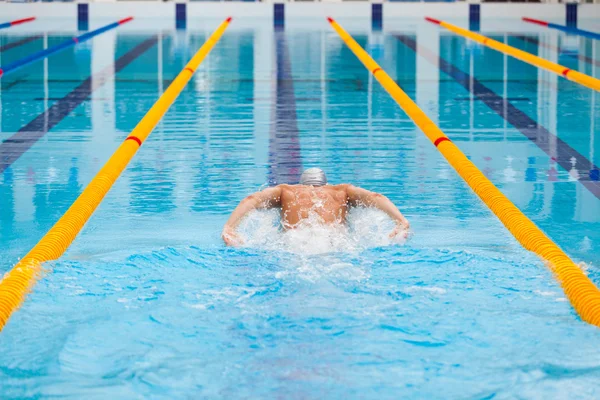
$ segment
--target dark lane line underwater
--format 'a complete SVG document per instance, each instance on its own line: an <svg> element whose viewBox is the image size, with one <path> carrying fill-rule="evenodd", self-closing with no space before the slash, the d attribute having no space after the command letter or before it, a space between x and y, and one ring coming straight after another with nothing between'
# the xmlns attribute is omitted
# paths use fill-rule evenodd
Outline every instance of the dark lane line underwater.
<svg viewBox="0 0 600 400"><path fill-rule="evenodd" d="M575 159L577 165L589 166L589 170L581 170L579 181L595 196L600 200L600 184L598 176L598 167L564 141L549 131L507 100L503 98L474 78L454 65L438 56L431 51L421 46L418 52L415 40L405 35L394 35L400 41L431 63L438 66L440 70L452 77L461 85L514 127L567 171L572 169L571 158ZM556 157L552 154L550 146L551 142L556 142Z"/></svg>
<svg viewBox="0 0 600 400"><path fill-rule="evenodd" d="M26 66L51 56L66 49L89 40L109 30L116 28L122 24L126 23L132 20L133 18L129 17L107 25L92 31L87 32L77 36L73 37L55 45L47 47L39 51L30 54L26 56L8 63L0 65L0 77Z"/></svg>
<svg viewBox="0 0 600 400"><path fill-rule="evenodd" d="M136 59L156 44L158 40L158 36L153 36L141 43L115 61L114 66L110 65L98 73L89 77L69 93L59 100L13 135L0 144L0 173L7 169L49 131L58 124L89 97L91 93L103 86L110 76L119 72Z"/></svg>
<svg viewBox="0 0 600 400"><path fill-rule="evenodd" d="M276 70L276 100L273 113L274 120L271 126L269 145L269 162L268 181L270 186L281 184L295 184L299 182L302 171L301 149L299 139L299 132L297 120L296 102L293 81L290 55L284 31L275 31Z"/></svg>
<svg viewBox="0 0 600 400"><path fill-rule="evenodd" d="M2 46L0 46L0 53L20 46L40 39L44 36L40 34L28 37L12 42L6 44Z"/></svg>

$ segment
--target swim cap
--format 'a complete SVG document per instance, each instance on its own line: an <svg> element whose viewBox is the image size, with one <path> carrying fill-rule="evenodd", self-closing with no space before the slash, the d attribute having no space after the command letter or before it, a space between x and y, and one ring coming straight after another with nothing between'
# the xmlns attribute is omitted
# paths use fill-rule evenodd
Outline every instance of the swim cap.
<svg viewBox="0 0 600 400"><path fill-rule="evenodd" d="M327 184L327 179L325 173L319 168L309 168L302 173L299 184L303 185L318 186L323 186Z"/></svg>

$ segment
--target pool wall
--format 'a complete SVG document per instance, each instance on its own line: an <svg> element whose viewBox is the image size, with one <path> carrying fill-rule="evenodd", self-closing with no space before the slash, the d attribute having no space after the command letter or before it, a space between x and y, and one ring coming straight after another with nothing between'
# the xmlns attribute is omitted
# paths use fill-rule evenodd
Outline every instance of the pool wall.
<svg viewBox="0 0 600 400"><path fill-rule="evenodd" d="M223 18L230 16L237 18L249 18L262 17L272 19L276 17L276 9L287 18L325 17L331 15L342 21L351 18L382 20L384 25L387 19L412 18L430 16L436 18L451 18L456 22L472 22L480 19L484 21L489 18L519 19L523 16L530 16L564 24L567 20L567 9L575 7L578 20L588 20L600 17L600 4L516 4L424 3L408 3L404 2L384 3L304 3L300 2L284 3L256 2L205 2L171 3L151 1L131 1L133 2L69 3L26 3L20 4L0 3L0 14L7 20L33 15L39 19L63 18L73 16L73 24L77 21L76 17L94 19L120 18L124 15L140 18L162 19L167 27L182 18ZM26 23L21 29L28 30L35 28Z"/></svg>

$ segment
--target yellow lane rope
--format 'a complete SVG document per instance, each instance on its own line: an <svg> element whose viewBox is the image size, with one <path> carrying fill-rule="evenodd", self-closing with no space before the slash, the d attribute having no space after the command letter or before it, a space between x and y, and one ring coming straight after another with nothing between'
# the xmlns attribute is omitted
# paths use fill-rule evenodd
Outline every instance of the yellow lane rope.
<svg viewBox="0 0 600 400"><path fill-rule="evenodd" d="M83 227L102 200L146 139L189 81L200 64L219 40L230 23L231 18L227 18L212 34L132 131L130 135L119 147L67 211L25 257L18 262L4 277L0 283L0 331L4 327L12 313L21 305L27 294L41 274L43 262L59 258L66 250Z"/></svg>
<svg viewBox="0 0 600 400"><path fill-rule="evenodd" d="M523 246L525 248L535 253L547 262L574 308L584 321L600 327L600 291L579 267L550 239L529 219L488 179L484 175L418 106L412 100L396 83L342 27L332 19L328 18L332 26L346 44L404 111L433 143L448 162Z"/></svg>
<svg viewBox="0 0 600 400"><path fill-rule="evenodd" d="M497 41L482 35L437 19L426 17L427 21L437 24L457 34L482 44L493 49L506 54L537 67L542 68L557 74L582 85L600 92L600 79L595 78L542 58L516 48Z"/></svg>

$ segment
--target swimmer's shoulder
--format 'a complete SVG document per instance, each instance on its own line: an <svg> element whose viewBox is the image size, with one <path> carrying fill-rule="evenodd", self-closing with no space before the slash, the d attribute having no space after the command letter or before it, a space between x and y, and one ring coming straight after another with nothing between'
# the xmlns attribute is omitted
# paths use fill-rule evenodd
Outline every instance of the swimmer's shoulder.
<svg viewBox="0 0 600 400"><path fill-rule="evenodd" d="M349 188L353 187L353 185L351 184L339 184L337 185L330 185L329 187L334 190L337 191L342 191L347 192Z"/></svg>
<svg viewBox="0 0 600 400"><path fill-rule="evenodd" d="M282 195L287 194L293 193L294 192L298 189L297 186L298 185L281 184L279 185L276 186L278 187L281 192Z"/></svg>

